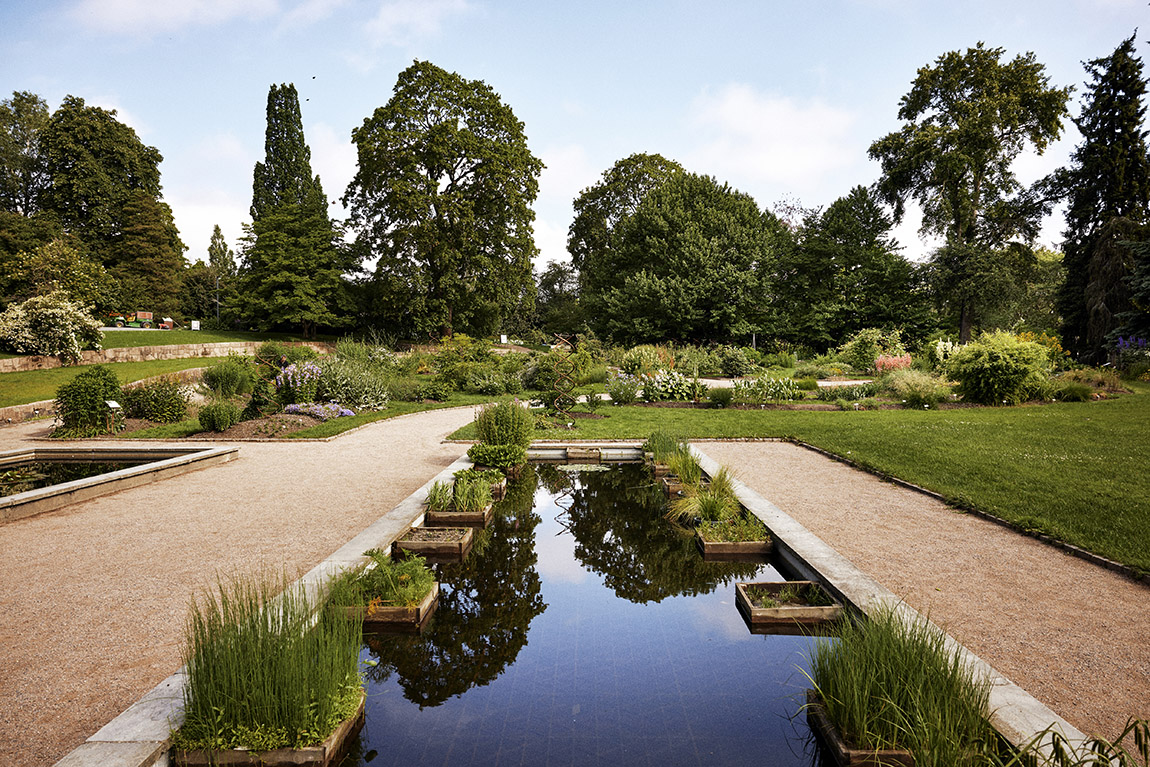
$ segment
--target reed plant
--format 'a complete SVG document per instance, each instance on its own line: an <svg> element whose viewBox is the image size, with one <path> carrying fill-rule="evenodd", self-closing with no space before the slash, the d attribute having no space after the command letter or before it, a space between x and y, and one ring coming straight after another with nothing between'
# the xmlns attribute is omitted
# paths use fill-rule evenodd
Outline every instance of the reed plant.
<svg viewBox="0 0 1150 767"><path fill-rule="evenodd" d="M694 453L689 448L685 447L676 451L669 456L667 464L671 473L678 477L681 483L690 487L697 487L702 483L703 475L702 467Z"/></svg>
<svg viewBox="0 0 1150 767"><path fill-rule="evenodd" d="M863 622L842 621L836 628L833 639L818 639L810 658L810 677L829 718L850 745L863 750L901 748L912 751L917 767L957 767L986 764L998 750L998 736L988 721L990 681L976 676L973 669L945 643L945 635L922 617L905 623L894 608L879 609Z"/></svg>
<svg viewBox="0 0 1150 767"><path fill-rule="evenodd" d="M452 483L438 481L433 484L428 493L426 503L429 510L441 512L446 511L450 508L453 498L453 488Z"/></svg>
<svg viewBox="0 0 1150 767"><path fill-rule="evenodd" d="M741 542L762 541L770 541L770 534L764 524L756 517L736 514L732 517L724 519L701 521L698 527L700 535L707 541Z"/></svg>
<svg viewBox="0 0 1150 767"><path fill-rule="evenodd" d="M477 512L482 510L492 503L491 484L485 481L470 481L456 480L454 484L454 506L456 511L465 512Z"/></svg>
<svg viewBox="0 0 1150 767"><path fill-rule="evenodd" d="M683 524L687 524L696 519L705 521L724 522L732 520L738 513L740 506L734 498L713 491L707 488L696 487L688 487L685 494L673 500L665 517L671 520Z"/></svg>
<svg viewBox="0 0 1150 767"><path fill-rule="evenodd" d="M643 446L644 451L652 453L655 463L667 464L671 456L682 451L686 444L686 439L666 431L652 431Z"/></svg>
<svg viewBox="0 0 1150 767"><path fill-rule="evenodd" d="M261 575L218 580L216 588L193 600L186 628L184 705L186 718L171 738L176 749L233 749L264 750L304 747L322 742L341 721L353 715L359 704L361 684L357 666L362 623L335 613L323 613L317 620L302 585L290 584L286 576Z"/></svg>

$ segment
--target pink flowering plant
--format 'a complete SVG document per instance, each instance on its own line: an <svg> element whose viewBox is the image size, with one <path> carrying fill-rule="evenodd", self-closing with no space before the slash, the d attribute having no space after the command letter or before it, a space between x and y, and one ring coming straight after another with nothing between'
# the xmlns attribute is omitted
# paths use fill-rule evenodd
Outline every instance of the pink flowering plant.
<svg viewBox="0 0 1150 767"><path fill-rule="evenodd" d="M896 370L908 369L912 363L912 358L909 353L901 355L880 355L876 357L874 364L875 368L880 375Z"/></svg>

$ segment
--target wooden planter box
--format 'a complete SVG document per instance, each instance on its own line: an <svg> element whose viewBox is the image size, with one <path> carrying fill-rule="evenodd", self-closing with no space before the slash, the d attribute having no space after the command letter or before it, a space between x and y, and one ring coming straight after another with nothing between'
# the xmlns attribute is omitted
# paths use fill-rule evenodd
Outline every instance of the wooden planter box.
<svg viewBox="0 0 1150 767"><path fill-rule="evenodd" d="M410 607L385 605L375 606L343 607L343 611L350 616L362 617L365 633L417 633L434 612L438 605L440 589L436 581L418 605Z"/></svg>
<svg viewBox="0 0 1150 767"><path fill-rule="evenodd" d="M566 457L569 462L588 463L599 463L601 459L601 454L599 448L566 447Z"/></svg>
<svg viewBox="0 0 1150 767"><path fill-rule="evenodd" d="M217 750L201 750L185 751L173 749L171 753L171 763L177 767L211 767L220 766L253 767L326 767L338 764L351 741L363 726L366 695L361 691L360 702L356 714L340 723L329 737L319 745L300 749L278 749L269 751Z"/></svg>
<svg viewBox="0 0 1150 767"><path fill-rule="evenodd" d="M461 562L472 546L474 535L473 528L465 527L463 528L434 528L441 531L456 529L460 531L459 535L451 539L445 540L417 540L408 538L409 533L393 543L392 551L394 555L399 553L408 552L422 556L431 562Z"/></svg>
<svg viewBox="0 0 1150 767"><path fill-rule="evenodd" d="M494 501L502 500L505 496L508 482L506 476L498 482L491 484L491 496Z"/></svg>
<svg viewBox="0 0 1150 767"><path fill-rule="evenodd" d="M477 511L457 511L453 509L446 511L433 511L429 509L425 513L425 520L424 524L428 527L485 527L493 517L493 504L488 504L484 509Z"/></svg>
<svg viewBox="0 0 1150 767"><path fill-rule="evenodd" d="M670 469L669 465L656 463L652 462L654 476L658 479L666 476L670 473Z"/></svg>
<svg viewBox="0 0 1150 767"><path fill-rule="evenodd" d="M864 750L850 747L843 740L837 729L830 721L818 695L814 690L808 690L805 709L809 727L822 742L840 767L914 767L914 757L910 752L902 749Z"/></svg>
<svg viewBox="0 0 1150 767"><path fill-rule="evenodd" d="M812 587L818 585L810 581L791 581L787 582L736 583L736 605L743 614L753 633L815 633L815 629L840 619L843 613L843 606L837 603L829 606L787 605L771 608L755 607L747 592L748 587L765 590L775 594L790 586Z"/></svg>
<svg viewBox="0 0 1150 767"><path fill-rule="evenodd" d="M696 528L696 543L705 561L723 561L742 562L765 561L773 550L773 541L769 539L760 541L709 541L704 538L700 530Z"/></svg>

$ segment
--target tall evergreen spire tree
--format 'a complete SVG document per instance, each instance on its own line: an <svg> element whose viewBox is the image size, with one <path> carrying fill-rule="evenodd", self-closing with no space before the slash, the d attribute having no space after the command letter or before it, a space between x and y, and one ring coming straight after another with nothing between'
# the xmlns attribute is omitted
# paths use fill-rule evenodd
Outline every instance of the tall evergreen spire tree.
<svg viewBox="0 0 1150 767"><path fill-rule="evenodd" d="M339 230L327 215L328 203L318 176L313 176L310 161L310 151L304 138L298 95L294 85L271 86L268 97L264 161L255 165L251 214L254 222L246 228L243 269L237 286L243 302L237 306L251 323L264 330L279 326L298 326L305 335L314 337L319 326L337 327L346 323L350 302L343 274L355 267L346 256Z"/></svg>
<svg viewBox="0 0 1150 767"><path fill-rule="evenodd" d="M305 140L297 90L293 84L270 86L266 108L267 121L265 139L265 160L256 164L254 171L253 196L251 215L254 222L277 206L289 204L307 207L317 206L326 213L327 201L322 189L319 177L312 174L310 149Z"/></svg>
<svg viewBox="0 0 1150 767"><path fill-rule="evenodd" d="M1150 220L1150 163L1144 130L1146 81L1141 60L1134 55L1134 35L1122 42L1111 55L1084 64L1093 81L1081 115L1075 122L1084 139L1072 156L1072 166L1055 175L1055 184L1069 199L1064 248L1067 277L1057 304L1063 319L1063 345L1081 358L1098 361L1103 360L1108 336L1114 333L1118 315L1130 310L1128 279L1134 264L1134 254L1122 242L1146 238L1143 228Z"/></svg>

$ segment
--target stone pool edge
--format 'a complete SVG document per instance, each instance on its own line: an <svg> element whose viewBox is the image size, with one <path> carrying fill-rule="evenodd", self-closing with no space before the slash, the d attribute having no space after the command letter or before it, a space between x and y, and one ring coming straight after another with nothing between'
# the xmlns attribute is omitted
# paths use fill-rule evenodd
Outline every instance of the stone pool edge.
<svg viewBox="0 0 1150 767"><path fill-rule="evenodd" d="M182 691L186 671L182 668L163 681L56 763L54 767L170 767L168 731L182 717ZM784 512L740 481L734 481L742 505L769 526L775 536L777 552L787 564L804 577L822 582L847 604L865 614L889 604L908 622L920 614ZM1086 736L947 634L946 643L991 680L991 722L1001 735L1015 745L1024 745L1045 729L1054 727L1073 744L1084 741ZM466 453L306 573L298 582L306 588L309 598L318 604L324 584L331 575L366 561L364 550L389 544L423 515L423 499L434 482L450 480L454 472L471 465ZM637 441L572 444L573 449L599 448L602 461L639 460L643 457ZM568 445L551 443L529 449L528 457L534 461L565 460ZM697 447L691 446L708 475L717 472L721 466Z"/></svg>

